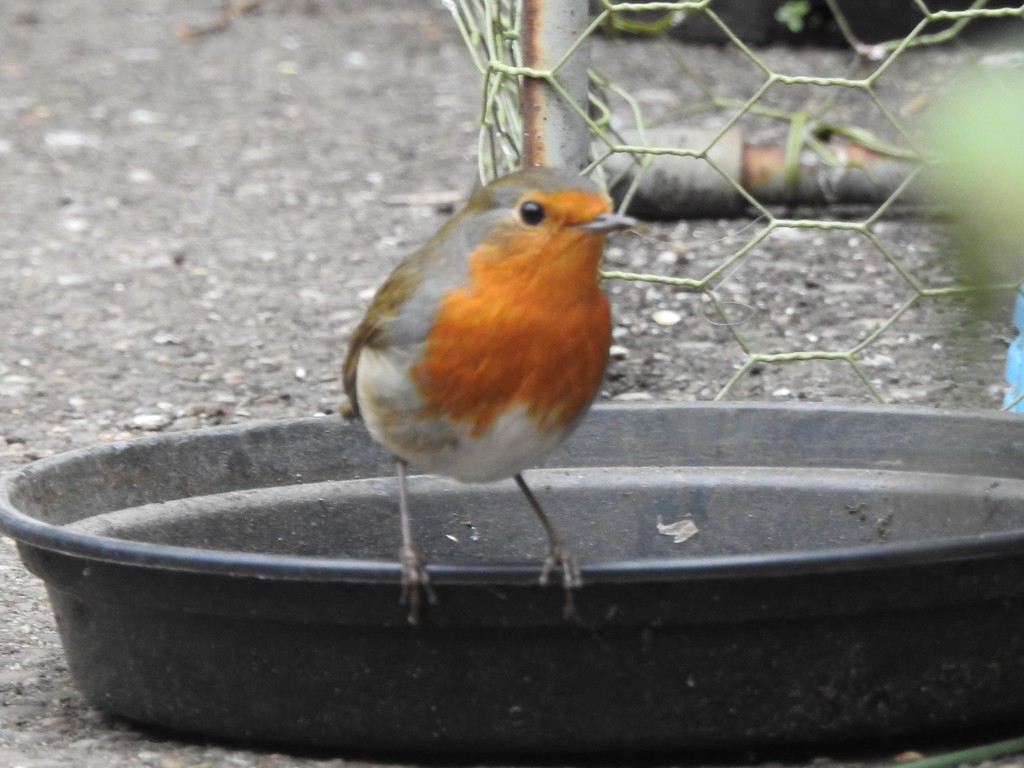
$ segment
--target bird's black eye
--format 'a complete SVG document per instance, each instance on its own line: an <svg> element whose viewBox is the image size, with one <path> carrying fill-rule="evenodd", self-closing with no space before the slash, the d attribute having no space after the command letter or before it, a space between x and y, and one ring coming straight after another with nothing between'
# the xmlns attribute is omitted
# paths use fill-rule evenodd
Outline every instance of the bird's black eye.
<svg viewBox="0 0 1024 768"><path fill-rule="evenodd" d="M545 212L543 207L538 203L534 201L525 201L520 207L520 216L524 224L531 226L539 225L545 219Z"/></svg>

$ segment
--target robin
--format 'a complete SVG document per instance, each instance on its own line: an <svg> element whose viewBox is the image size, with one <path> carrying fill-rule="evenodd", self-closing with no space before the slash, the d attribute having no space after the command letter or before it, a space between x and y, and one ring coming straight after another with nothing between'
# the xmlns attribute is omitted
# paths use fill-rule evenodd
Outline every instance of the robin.
<svg viewBox="0 0 1024 768"><path fill-rule="evenodd" d="M598 270L607 234L636 225L635 219L614 213L607 197L592 181L564 170L537 167L514 172L485 186L422 247L403 260L385 280L353 334L343 366L343 384L349 399L348 414L363 419L372 437L395 455L401 526L402 602L409 605L409 621L417 622L421 598L436 601L426 569L412 534L406 484L407 464L465 482L488 482L513 477L547 534L550 548L539 579L545 585L554 569L559 569L566 592L566 612L572 613L571 589L581 585L579 566L521 475L560 444L582 420L599 390L608 359L611 324L608 301L600 286Z"/></svg>

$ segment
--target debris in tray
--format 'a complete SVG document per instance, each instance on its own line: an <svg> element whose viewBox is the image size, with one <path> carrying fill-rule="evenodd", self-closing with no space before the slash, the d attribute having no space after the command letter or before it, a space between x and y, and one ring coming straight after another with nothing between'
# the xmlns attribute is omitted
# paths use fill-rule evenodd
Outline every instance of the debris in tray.
<svg viewBox="0 0 1024 768"><path fill-rule="evenodd" d="M659 515L656 523L659 534L673 537L673 543L679 544L687 541L699 532L697 525L692 519L684 518L672 523L665 524Z"/></svg>

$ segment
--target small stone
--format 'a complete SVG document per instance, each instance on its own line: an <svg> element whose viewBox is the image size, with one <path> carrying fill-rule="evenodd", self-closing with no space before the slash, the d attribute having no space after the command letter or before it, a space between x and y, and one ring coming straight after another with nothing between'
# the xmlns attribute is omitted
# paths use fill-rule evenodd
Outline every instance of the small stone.
<svg viewBox="0 0 1024 768"><path fill-rule="evenodd" d="M317 414L332 414L338 411L341 403L342 399L338 397L323 397L318 400L317 407Z"/></svg>
<svg viewBox="0 0 1024 768"><path fill-rule="evenodd" d="M128 116L130 123L137 125L157 125L164 122L163 116L152 111L140 108L131 111Z"/></svg>
<svg viewBox="0 0 1024 768"><path fill-rule="evenodd" d="M9 397L20 397L28 393L37 380L31 377L14 374L9 374L0 378L0 396Z"/></svg>
<svg viewBox="0 0 1024 768"><path fill-rule="evenodd" d="M619 345L612 345L609 349L609 354L611 358L620 360L628 358L629 354L629 350L625 346Z"/></svg>
<svg viewBox="0 0 1024 768"><path fill-rule="evenodd" d="M65 231L73 234L85 231L89 226L88 220L80 217L69 217L62 220L61 225ZM60 279L58 278L58 283Z"/></svg>
<svg viewBox="0 0 1024 768"><path fill-rule="evenodd" d="M129 170L128 177L129 181L134 184L145 184L153 182L155 178L154 174L147 169L141 168L134 168Z"/></svg>
<svg viewBox="0 0 1024 768"><path fill-rule="evenodd" d="M0 670L0 685L24 684L33 682L37 678L37 674L31 670L20 669L16 670Z"/></svg>
<svg viewBox="0 0 1024 768"><path fill-rule="evenodd" d="M616 246L609 246L605 252L605 260L617 264L621 264L625 263L625 252L623 248Z"/></svg>
<svg viewBox="0 0 1024 768"><path fill-rule="evenodd" d="M657 324L666 327L673 326L681 322L682 317L679 313L672 310L659 310L653 313L652 318Z"/></svg>
<svg viewBox="0 0 1024 768"><path fill-rule="evenodd" d="M87 737L78 739L69 743L66 748L69 750L85 750L100 746L102 743L100 739L92 737Z"/></svg>
<svg viewBox="0 0 1024 768"><path fill-rule="evenodd" d="M171 416L167 414L157 413L140 414L133 417L130 422L130 426L134 428L149 431L158 431L171 424L173 420Z"/></svg>
<svg viewBox="0 0 1024 768"><path fill-rule="evenodd" d="M227 415L227 409L223 403L217 402L197 402L186 405L184 410L186 415L192 417L221 417Z"/></svg>
<svg viewBox="0 0 1024 768"><path fill-rule="evenodd" d="M649 401L654 399L653 395L649 392L636 391L632 392L627 392L614 396L614 400L622 402L628 402Z"/></svg>
<svg viewBox="0 0 1024 768"><path fill-rule="evenodd" d="M56 131L45 134L44 139L44 143L52 150L74 150L86 148L95 148L101 145L101 141L98 136L75 131Z"/></svg>
<svg viewBox="0 0 1024 768"><path fill-rule="evenodd" d="M89 284L93 278L89 275L77 273L68 273L56 276L55 280L58 285L62 287L72 287Z"/></svg>

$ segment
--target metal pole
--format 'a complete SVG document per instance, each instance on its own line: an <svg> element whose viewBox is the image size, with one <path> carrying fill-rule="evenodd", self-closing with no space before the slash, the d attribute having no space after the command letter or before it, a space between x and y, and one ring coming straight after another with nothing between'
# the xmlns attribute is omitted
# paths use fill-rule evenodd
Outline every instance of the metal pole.
<svg viewBox="0 0 1024 768"><path fill-rule="evenodd" d="M589 162L589 138L586 125L581 115L551 84L547 77L524 76L521 97L523 120L523 166L555 166L579 171ZM523 0L521 14L522 40L524 67L540 71L552 70L586 30L590 20L588 0ZM578 108L586 111L588 107L588 70L590 54L589 40L585 40L551 75Z"/></svg>

